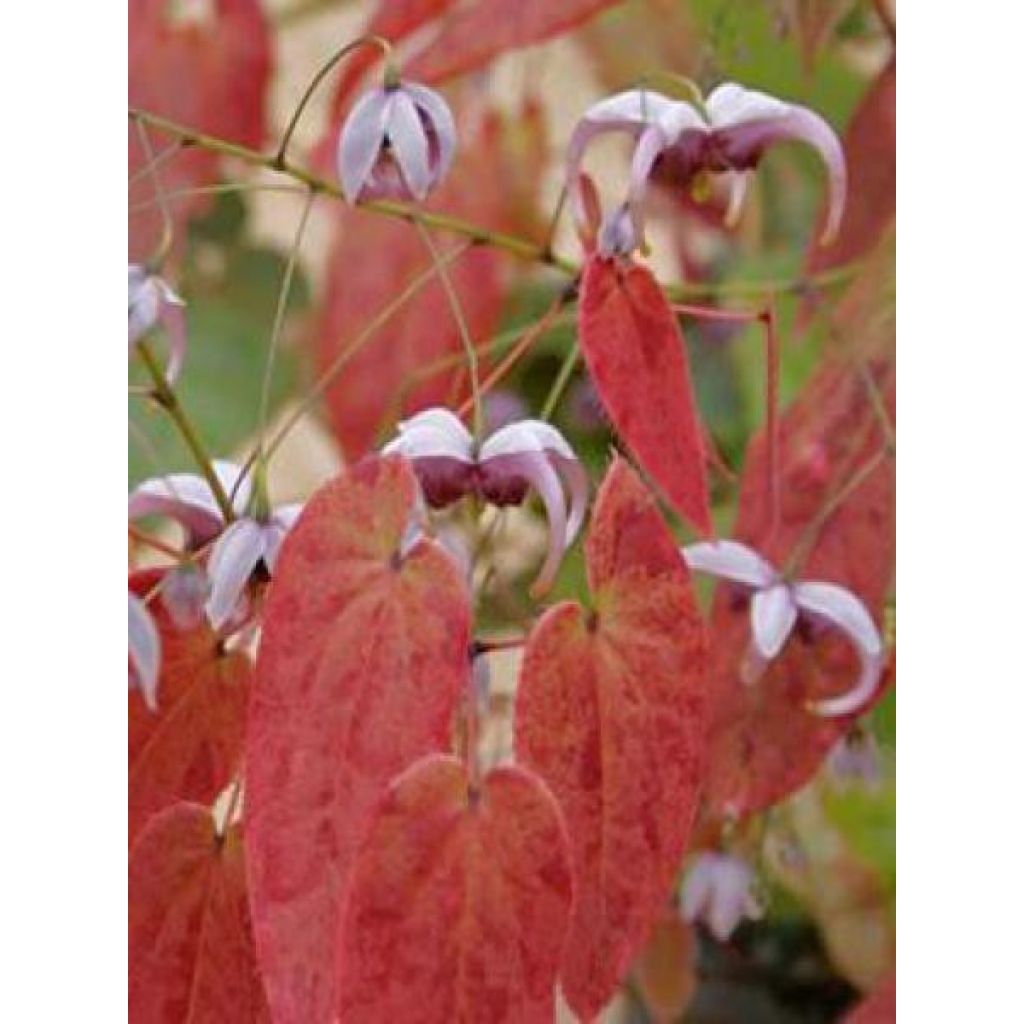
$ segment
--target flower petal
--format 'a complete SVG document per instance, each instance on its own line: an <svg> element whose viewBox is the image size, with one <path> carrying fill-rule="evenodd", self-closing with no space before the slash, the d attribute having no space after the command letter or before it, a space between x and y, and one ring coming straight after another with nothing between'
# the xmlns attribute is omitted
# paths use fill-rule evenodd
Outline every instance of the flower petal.
<svg viewBox="0 0 1024 1024"><path fill-rule="evenodd" d="M403 89L426 116L436 135L438 147L438 160L431 173L431 184L434 185L446 175L455 152L457 139L455 122L449 106L442 96L434 90L418 84L408 83L403 85Z"/></svg>
<svg viewBox="0 0 1024 1024"><path fill-rule="evenodd" d="M817 714L828 717L854 713L864 706L874 695L884 664L882 639L868 610L856 596L845 588L831 583L809 582L794 584L793 592L796 603L800 609L828 620L844 632L858 651L861 662L861 672L857 683L847 694L815 702L810 708Z"/></svg>
<svg viewBox="0 0 1024 1024"><path fill-rule="evenodd" d="M187 330L185 314L182 303L165 301L162 306L160 316L160 321L167 333L169 348L169 358L165 372L166 377L169 383L175 383L183 366L187 348Z"/></svg>
<svg viewBox="0 0 1024 1024"><path fill-rule="evenodd" d="M724 218L725 226L733 228L739 221L752 174L748 170L729 173L729 197L727 209Z"/></svg>
<svg viewBox="0 0 1024 1024"><path fill-rule="evenodd" d="M157 688L159 673L161 642L156 626L144 602L136 594L128 593L128 650L131 666L134 670L134 680L147 706L154 713L157 709ZM130 673L129 684L134 681Z"/></svg>
<svg viewBox="0 0 1024 1024"><path fill-rule="evenodd" d="M422 426L430 426L447 432L454 438L458 438L460 443L465 449L467 453L471 453L473 441L472 436L457 415L449 409L442 407L431 407L417 413L408 419L400 422L398 428L400 433Z"/></svg>
<svg viewBox="0 0 1024 1024"><path fill-rule="evenodd" d="M272 575L276 568L276 563L284 540L301 513L304 506L300 503L292 503L280 506L276 509L265 529L265 549L263 557L268 570Z"/></svg>
<svg viewBox="0 0 1024 1024"><path fill-rule="evenodd" d="M203 478L192 474L179 473L147 480L138 485L128 498L128 521L151 515L167 516L180 523L189 534L189 544L200 547L217 535L223 526L223 518L209 485Z"/></svg>
<svg viewBox="0 0 1024 1024"><path fill-rule="evenodd" d="M777 580L777 573L771 564L750 547L737 541L720 540L709 542L699 542L682 548L682 555L690 569L711 574L723 579L758 588L768 587Z"/></svg>
<svg viewBox="0 0 1024 1024"><path fill-rule="evenodd" d="M211 583L211 593L206 605L207 615L214 629L220 629L232 616L250 577L266 550L265 526L249 518L239 520L227 528L217 541L212 550L208 568L208 573Z"/></svg>
<svg viewBox="0 0 1024 1024"><path fill-rule="evenodd" d="M651 125L642 133L633 154L629 179L628 206L633 223L633 231L637 242L642 244L644 237L644 207L647 187L654 164L668 146L668 140L659 126Z"/></svg>
<svg viewBox="0 0 1024 1024"><path fill-rule="evenodd" d="M680 903L683 916L686 921L692 924L702 917L708 905L712 895L715 855L707 853L701 853L687 872L684 880Z"/></svg>
<svg viewBox="0 0 1024 1024"><path fill-rule="evenodd" d="M520 450L516 452L495 455L485 459L481 453L480 466L486 465L489 472L494 475L512 475L522 477L530 483L539 495L545 507L548 521L548 551L540 572L531 589L531 594L535 597L542 595L550 588L568 545L565 500L560 482L546 454L541 450Z"/></svg>
<svg viewBox="0 0 1024 1024"><path fill-rule="evenodd" d="M395 95L387 123L386 130L396 161L402 172L405 181L414 198L421 201L425 198L432 184L429 161L429 145L419 110L411 98L400 88Z"/></svg>
<svg viewBox="0 0 1024 1024"><path fill-rule="evenodd" d="M752 634L758 650L765 659L771 660L777 656L791 633L797 617L797 608L790 585L780 582L755 594L751 604Z"/></svg>
<svg viewBox="0 0 1024 1024"><path fill-rule="evenodd" d="M345 199L351 203L357 202L360 194L380 153L385 134L388 117L395 94L390 90L379 88L368 91L357 101L344 124L338 144L338 173Z"/></svg>
<svg viewBox="0 0 1024 1024"><path fill-rule="evenodd" d="M705 105L711 125L713 129L725 129L750 121L785 117L791 108L790 104L762 92L745 88L735 83L723 83L714 89L707 98Z"/></svg>

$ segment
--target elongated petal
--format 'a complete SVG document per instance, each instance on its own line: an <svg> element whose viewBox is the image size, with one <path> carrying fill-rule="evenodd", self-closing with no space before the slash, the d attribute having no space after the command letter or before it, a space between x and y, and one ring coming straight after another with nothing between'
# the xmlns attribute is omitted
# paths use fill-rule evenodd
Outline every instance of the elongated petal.
<svg viewBox="0 0 1024 1024"><path fill-rule="evenodd" d="M168 381L172 384L176 382L183 366L187 350L187 330L186 321L183 305L179 302L171 302L165 301L161 307L160 320L167 333L169 348L169 358L165 373Z"/></svg>
<svg viewBox="0 0 1024 1024"><path fill-rule="evenodd" d="M438 457L448 458L465 463L472 463L472 442L441 428L426 424L404 430L381 449L382 455L399 454L411 459Z"/></svg>
<svg viewBox="0 0 1024 1024"><path fill-rule="evenodd" d="M455 152L457 140L455 122L448 104L439 93L422 85L407 83L402 88L426 116L435 133L438 146L438 157L436 166L431 169L432 186L441 180L447 173Z"/></svg>
<svg viewBox="0 0 1024 1024"><path fill-rule="evenodd" d="M635 149L631 164L628 207L633 221L634 233L638 242L643 242L643 216L647 185L655 162L668 145L668 140L658 125L652 125L643 132Z"/></svg>
<svg viewBox="0 0 1024 1024"><path fill-rule="evenodd" d="M751 172L745 171L729 173L729 199L724 221L727 227L733 227L739 222L751 177Z"/></svg>
<svg viewBox="0 0 1024 1024"><path fill-rule="evenodd" d="M526 479L538 493L545 507L548 523L548 551L540 572L531 589L531 594L536 597L546 592L551 586L568 544L565 501L560 482L544 451L521 451L514 454L500 454L485 460L481 455L481 465L486 465L489 471L495 474L511 474Z"/></svg>
<svg viewBox="0 0 1024 1024"><path fill-rule="evenodd" d="M793 589L795 601L801 610L820 616L834 624L846 634L858 651L861 662L861 671L857 684L846 694L816 702L811 708L818 714L828 717L854 713L868 702L875 693L884 663L882 639L869 612L862 602L847 589L831 583L808 582L796 584Z"/></svg>
<svg viewBox="0 0 1024 1024"><path fill-rule="evenodd" d="M745 88L735 83L723 83L714 89L707 98L705 106L713 129L728 128L755 120L781 118L787 115L791 108L790 104L762 92Z"/></svg>
<svg viewBox="0 0 1024 1024"><path fill-rule="evenodd" d="M212 551L208 569L211 585L211 592L206 607L207 615L213 627L219 630L231 617L250 577L266 550L265 526L250 519L242 519L229 526L217 541Z"/></svg>
<svg viewBox="0 0 1024 1024"><path fill-rule="evenodd" d="M752 633L754 641L762 656L769 660L777 656L789 636L796 621L797 609L790 586L784 583L778 583L769 588L756 592L751 604Z"/></svg>
<svg viewBox="0 0 1024 1024"><path fill-rule="evenodd" d="M630 255L641 245L642 237L638 232L638 223L643 217L633 215L630 204L622 204L605 217L598 234L598 250L603 257L625 257Z"/></svg>
<svg viewBox="0 0 1024 1024"><path fill-rule="evenodd" d="M416 103L400 88L394 96L386 128L395 158L412 195L418 200L423 200L431 188L431 178L429 162L429 146L422 120Z"/></svg>
<svg viewBox="0 0 1024 1024"><path fill-rule="evenodd" d="M303 503L293 503L278 507L275 511L265 530L265 549L263 557L269 572L273 574L282 543L303 509Z"/></svg>
<svg viewBox="0 0 1024 1024"><path fill-rule="evenodd" d="M180 523L188 531L190 544L202 545L219 533L223 525L223 519L208 483L202 478L192 474L170 474L164 477L145 480L131 493L128 500L128 521L152 515L166 516Z"/></svg>
<svg viewBox="0 0 1024 1024"><path fill-rule="evenodd" d="M129 591L128 600L128 650L131 666L134 670L134 680L150 710L155 712L157 708L157 687L159 675L160 655L160 638L154 622L143 601L136 595ZM128 681L132 682L131 674Z"/></svg>
<svg viewBox="0 0 1024 1024"><path fill-rule="evenodd" d="M356 203L361 192L379 155L384 140L388 117L395 94L387 89L372 89L362 96L354 106L343 127L338 146L338 172L342 190L348 202Z"/></svg>
<svg viewBox="0 0 1024 1024"><path fill-rule="evenodd" d="M753 549L737 541L721 540L710 542L701 542L689 545L681 550L690 569L711 574L723 579L757 588L766 588L776 581L777 575L773 566Z"/></svg>
<svg viewBox="0 0 1024 1024"><path fill-rule="evenodd" d="M681 900L681 910L686 921L692 924L702 917L712 897L715 858L714 854L700 854L687 873L683 885Z"/></svg>
<svg viewBox="0 0 1024 1024"><path fill-rule="evenodd" d="M128 266L128 346L130 351L140 338L154 327L159 317L160 303L159 293L152 278L147 275L143 268L133 265Z"/></svg>
<svg viewBox="0 0 1024 1024"><path fill-rule="evenodd" d="M398 429L400 434L417 427L428 426L448 432L454 438L458 438L460 443L467 452L471 451L473 440L471 435L457 415L450 410L443 407L431 407L415 414L410 418L399 423Z"/></svg>

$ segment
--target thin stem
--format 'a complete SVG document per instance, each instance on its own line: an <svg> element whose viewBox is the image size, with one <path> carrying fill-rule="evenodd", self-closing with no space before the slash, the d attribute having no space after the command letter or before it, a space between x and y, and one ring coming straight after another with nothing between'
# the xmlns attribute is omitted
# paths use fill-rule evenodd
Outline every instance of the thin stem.
<svg viewBox="0 0 1024 1024"><path fill-rule="evenodd" d="M169 191L164 194L168 202L203 195L216 195L243 192L260 192L305 193L309 188L296 185L238 182L231 182ZM159 202L155 198L129 205L127 213L131 216L153 207Z"/></svg>
<svg viewBox="0 0 1024 1024"><path fill-rule="evenodd" d="M894 451L896 444L895 430L877 383L868 365L860 358L857 362L858 370L862 377L868 396L885 438L887 446Z"/></svg>
<svg viewBox="0 0 1024 1024"><path fill-rule="evenodd" d="M154 354L145 339L136 343L136 349L145 364L154 384L153 396L168 413L193 456L202 474L208 483L226 522L231 522L234 517L233 508L215 471L210 457Z"/></svg>
<svg viewBox="0 0 1024 1024"><path fill-rule="evenodd" d="M570 379L579 356L579 343L574 341L562 364L558 374L553 383L540 414L540 418L545 421L550 421L553 414Z"/></svg>
<svg viewBox="0 0 1024 1024"><path fill-rule="evenodd" d="M542 250L548 254L552 253L554 240L556 234L559 221L564 210L568 195L568 187L564 182L560 189L557 202L546 232Z"/></svg>
<svg viewBox="0 0 1024 1024"><path fill-rule="evenodd" d="M288 257L279 292L263 378L259 409L259 452L264 453L266 427L274 365L280 342L286 308L289 299L301 244L316 197L316 192L309 190Z"/></svg>
<svg viewBox="0 0 1024 1024"><path fill-rule="evenodd" d="M176 560L180 560L185 557L183 552L130 524L128 528L129 536L138 543L151 548Z"/></svg>
<svg viewBox="0 0 1024 1024"><path fill-rule="evenodd" d="M480 386L480 397L485 395L510 372L515 365L543 335L559 315L566 300L564 293L558 296L541 318L525 330L517 343ZM470 409L472 400L468 400L458 411L460 418L465 416Z"/></svg>
<svg viewBox="0 0 1024 1024"><path fill-rule="evenodd" d="M147 159L143 166L130 175L127 183L129 189L143 177L151 173L155 169L168 161L185 147L180 139L176 139L152 159Z"/></svg>
<svg viewBox="0 0 1024 1024"><path fill-rule="evenodd" d="M160 210L163 226L161 237L153 254L147 262L147 267L153 272L159 271L172 245L174 228L172 215L163 189L157 164L146 126L142 121L136 121L136 128L153 184L155 198Z"/></svg>
<svg viewBox="0 0 1024 1024"><path fill-rule="evenodd" d="M484 420L482 396L480 385L478 355L471 336L462 305L452 281L448 269L443 262L428 229L417 221L416 228L429 253L447 298L462 344L470 381L473 415L473 432L475 440L479 444L483 438L484 428Z"/></svg>
<svg viewBox="0 0 1024 1024"><path fill-rule="evenodd" d="M506 233L492 231L462 218L420 209L408 204L385 200L360 203L360 209L464 236L474 243L502 250L527 261L554 267L575 279L580 273L579 264L544 250L542 245ZM290 163L279 165L275 155L266 155L244 146L201 133L171 120L130 105L129 116L163 132L177 136L189 145L283 174L319 192L340 200L344 198L338 185ZM726 282L714 284L674 284L661 286L671 298L731 295L763 296L768 294L801 293L811 288L821 289L841 284L855 275L862 265L857 261L810 276L779 280Z"/></svg>
<svg viewBox="0 0 1024 1024"><path fill-rule="evenodd" d="M324 79L341 60L359 46L369 44L379 47L387 59L392 56L392 47L388 41L375 35L367 35L359 38L345 45L335 52L320 68L309 83L293 113L286 128L274 159L274 165L281 170L286 167L286 156L288 145L305 109L316 90Z"/></svg>
<svg viewBox="0 0 1024 1024"><path fill-rule="evenodd" d="M217 835L219 841L223 841L229 829L240 799L243 787L241 774L235 776L232 784L232 788L222 821L218 824Z"/></svg>
<svg viewBox="0 0 1024 1024"><path fill-rule="evenodd" d="M892 454L886 446L878 451L854 473L823 507L818 514L806 528L793 550L783 569L783 576L790 578L798 571L819 537L822 530L830 518L879 467Z"/></svg>
<svg viewBox="0 0 1024 1024"><path fill-rule="evenodd" d="M403 305L414 297L437 274L437 265L432 265L414 278L398 296L385 306L335 358L333 362L317 381L280 429L267 448L264 457L268 461L294 426L329 388L343 368L388 320L400 310ZM465 243L440 257L438 264L447 265L456 260L471 247L473 243ZM247 459L245 469L251 468L257 453Z"/></svg>

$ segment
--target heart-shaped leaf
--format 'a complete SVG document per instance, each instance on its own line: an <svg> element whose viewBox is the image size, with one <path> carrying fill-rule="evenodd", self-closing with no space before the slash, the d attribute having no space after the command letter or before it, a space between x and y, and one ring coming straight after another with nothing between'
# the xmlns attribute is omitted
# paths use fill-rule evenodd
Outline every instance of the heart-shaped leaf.
<svg viewBox="0 0 1024 1024"><path fill-rule="evenodd" d="M230 781L240 764L251 667L243 653L226 653L219 648L218 639L203 619L183 627L177 625L158 594L148 605L160 635L162 651L157 712L150 711L137 689L128 691L128 821L129 845L152 814L180 800L209 804ZM143 570L129 576L129 588L142 598L161 581L165 570Z"/></svg>
<svg viewBox="0 0 1024 1024"><path fill-rule="evenodd" d="M600 490L586 546L587 567L594 608L589 612L573 601L550 608L531 633L525 652L517 699L516 750L518 759L548 782L564 811L573 847L576 899L560 975L569 1006L583 1019L591 1019L615 991L667 899L693 824L704 769L706 636L683 561L651 495L624 461L615 459Z"/></svg>
<svg viewBox="0 0 1024 1024"><path fill-rule="evenodd" d="M404 1021L422 1024L457 1022L552 1022L554 1014L554 988L572 894L570 856L561 814L550 792L534 775L515 766L493 770L474 793L462 762L439 754L417 762L390 786L354 868L339 948L339 1019L342 1024L361 1024L366 1021Z"/></svg>
<svg viewBox="0 0 1024 1024"><path fill-rule="evenodd" d="M339 901L365 828L387 781L419 757L449 747L454 710L468 675L469 604L466 586L454 561L435 542L422 538L405 550L419 492L410 466L399 458L368 458L315 493L284 544L265 605L261 647L255 671L246 742L246 822L253 911L259 954L276 1022L314 1024L329 1021L334 1011Z"/></svg>
<svg viewBox="0 0 1024 1024"><path fill-rule="evenodd" d="M129 1019L135 1024L221 1024L226 1020L257 1024L271 1021L253 951L241 831L232 826L223 838L218 837L210 809L191 803L177 803L152 818L136 840L129 861L128 951L129 955Z"/></svg>
<svg viewBox="0 0 1024 1024"><path fill-rule="evenodd" d="M649 270L639 265L604 258L595 252L586 261L581 284L579 320L579 340L589 373L619 435L674 507L704 535L712 533L704 445L683 337L665 295Z"/></svg>

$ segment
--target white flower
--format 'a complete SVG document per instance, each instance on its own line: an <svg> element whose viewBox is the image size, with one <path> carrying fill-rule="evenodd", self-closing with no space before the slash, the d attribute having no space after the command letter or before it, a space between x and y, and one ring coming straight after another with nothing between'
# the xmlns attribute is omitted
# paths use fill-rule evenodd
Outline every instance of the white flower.
<svg viewBox="0 0 1024 1024"><path fill-rule="evenodd" d="M399 425L399 435L382 449L382 454L401 454L411 460L426 499L433 508L443 507L472 492L495 505L514 505L523 502L530 485L536 490L545 506L549 525L549 545L547 557L533 589L543 591L552 583L564 553L579 532L585 512L588 486L584 469L561 434L547 423L529 419L506 425L485 440L477 453L472 436L451 411L437 407L425 410ZM569 493L569 509L567 513L563 481Z"/></svg>
<svg viewBox="0 0 1024 1024"><path fill-rule="evenodd" d="M855 686L844 695L815 702L810 709L823 716L837 716L856 713L874 696L884 664L882 639L868 611L860 600L846 588L827 582L790 582L754 550L739 542L726 540L689 545L681 551L689 567L753 589L751 621L754 658L762 666L780 653L791 634L799 614L804 613L827 622L841 630L856 648L861 662L861 673Z"/></svg>
<svg viewBox="0 0 1024 1024"><path fill-rule="evenodd" d="M829 208L822 240L830 240L838 230L846 200L847 174L841 145L833 129L814 111L729 82L713 90L701 107L645 89L630 90L602 100L588 109L574 130L568 149L567 182L577 222L582 228L588 221L582 184L582 164L585 151L594 137L609 131L624 131L635 137L627 206L633 219L635 239L643 238L643 208L647 185L653 175L689 189L706 174L729 174L730 194L727 222L734 222L740 213L750 175L769 146L782 141L803 141L816 149L825 164L829 180Z"/></svg>
<svg viewBox="0 0 1024 1024"><path fill-rule="evenodd" d="M744 918L757 919L762 915L762 909L752 892L753 872L746 862L734 856L715 852L703 852L698 855L685 877L680 905L684 917L690 924L701 921L719 942L726 942Z"/></svg>
<svg viewBox="0 0 1024 1024"><path fill-rule="evenodd" d="M166 372L167 380L172 384L179 375L185 357L187 346L186 324L183 310L184 302L161 277L148 272L143 266L128 264L128 350L130 355L139 341L151 330L159 324L163 326L167 333L170 347L170 356Z"/></svg>

